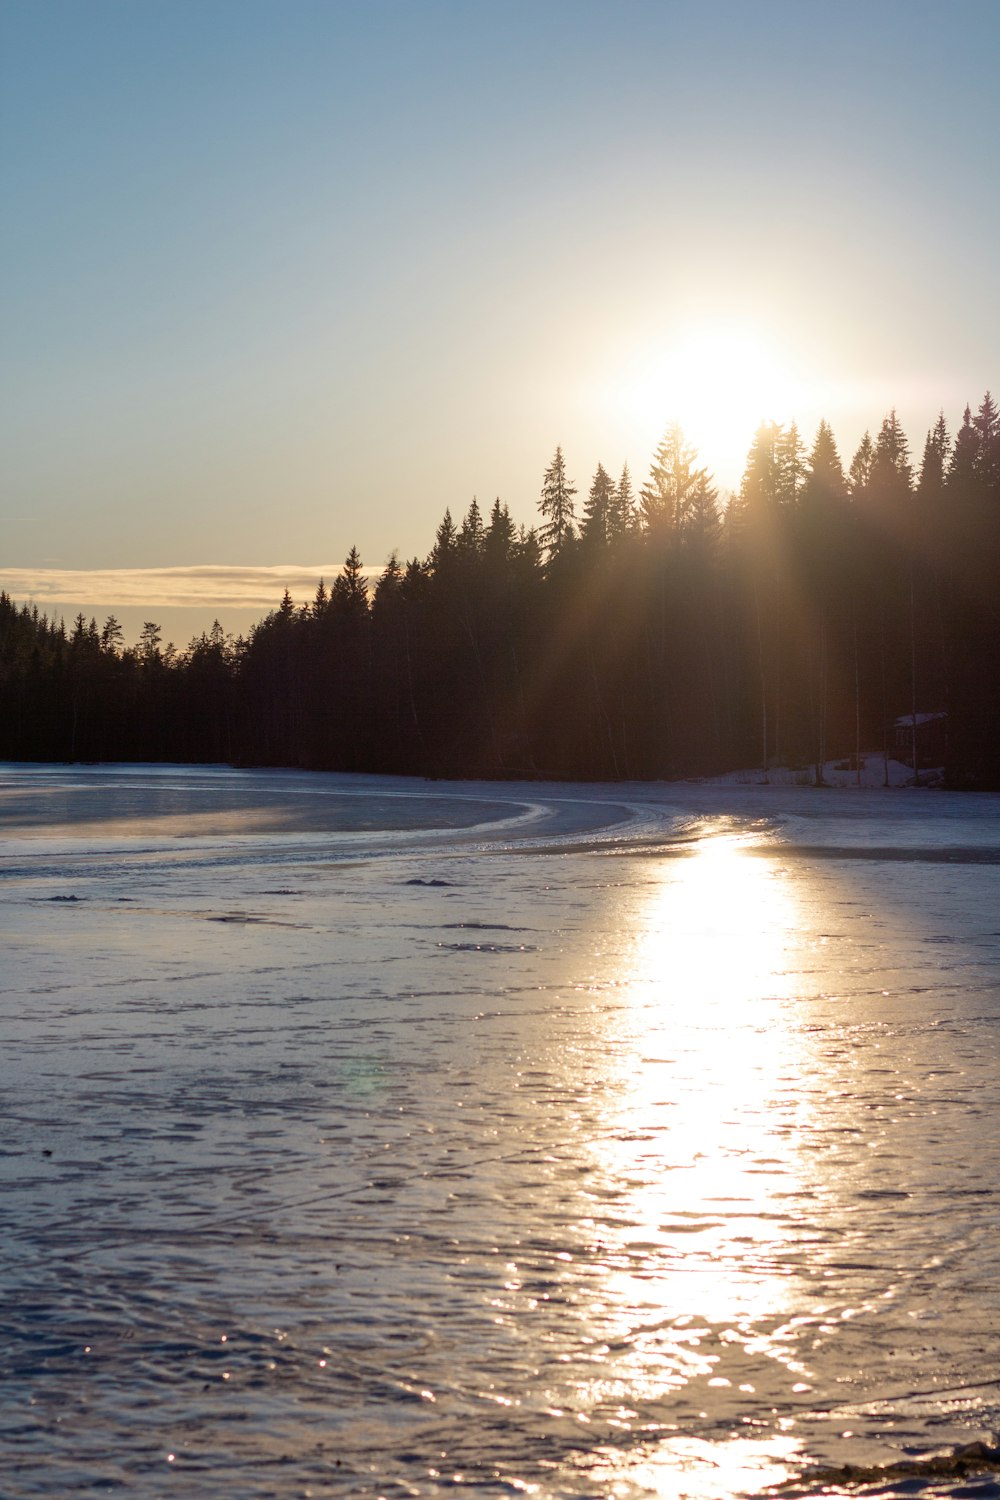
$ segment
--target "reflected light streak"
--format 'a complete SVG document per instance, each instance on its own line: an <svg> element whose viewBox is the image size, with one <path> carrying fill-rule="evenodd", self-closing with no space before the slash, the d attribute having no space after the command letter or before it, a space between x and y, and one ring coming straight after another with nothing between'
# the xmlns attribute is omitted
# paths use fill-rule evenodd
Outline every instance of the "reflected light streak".
<svg viewBox="0 0 1000 1500"><path fill-rule="evenodd" d="M728 1428L733 1486L746 1467L774 1482L795 1444L782 1421L769 1434L754 1414L787 1407L793 1392L806 1391L808 1374L792 1357L788 1322L796 1313L793 1270L809 1232L796 1201L805 1190L797 1150L803 1120L800 1079L808 1067L798 1032L785 1021L798 927L797 909L781 871L738 837L707 837L690 857L664 861L628 981L631 1003L616 1019L615 1045L622 1062L608 1136L615 1158L602 1166L619 1191L609 1226L603 1306L594 1310L602 1338L626 1355L615 1362L614 1381L595 1381L594 1397L605 1401L614 1393L643 1412L641 1420L661 1433L644 1459L667 1485L682 1481L686 1495L722 1493L677 1477L699 1459L687 1450L704 1423Z"/></svg>

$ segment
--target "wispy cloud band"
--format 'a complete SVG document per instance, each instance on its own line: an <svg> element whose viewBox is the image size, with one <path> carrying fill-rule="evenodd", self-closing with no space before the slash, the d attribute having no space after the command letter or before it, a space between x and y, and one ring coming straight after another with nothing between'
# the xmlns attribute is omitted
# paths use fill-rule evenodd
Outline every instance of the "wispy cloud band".
<svg viewBox="0 0 1000 1500"><path fill-rule="evenodd" d="M286 587L298 604L312 598L322 577L329 586L342 568L340 564L256 566L206 565L166 568L87 570L39 568L0 568L0 585L17 603L32 602L44 610L48 606L69 603L99 608L138 607L240 608L267 611L277 606ZM379 576L380 568L363 569L370 580Z"/></svg>

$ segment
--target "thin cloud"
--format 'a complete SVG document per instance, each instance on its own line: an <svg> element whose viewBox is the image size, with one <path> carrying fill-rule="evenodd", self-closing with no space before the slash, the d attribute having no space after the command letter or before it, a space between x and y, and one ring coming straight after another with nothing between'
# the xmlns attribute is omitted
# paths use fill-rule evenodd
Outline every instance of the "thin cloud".
<svg viewBox="0 0 1000 1500"><path fill-rule="evenodd" d="M277 606L286 588L298 604L311 600L322 577L329 586L341 571L340 563L323 565L280 565L261 567L210 565L164 568L88 570L41 568L9 568L0 572L0 585L16 602L31 602L41 607L68 603L105 608L137 606L143 607L232 608L270 610ZM381 574L380 568L363 568L363 572L371 583Z"/></svg>

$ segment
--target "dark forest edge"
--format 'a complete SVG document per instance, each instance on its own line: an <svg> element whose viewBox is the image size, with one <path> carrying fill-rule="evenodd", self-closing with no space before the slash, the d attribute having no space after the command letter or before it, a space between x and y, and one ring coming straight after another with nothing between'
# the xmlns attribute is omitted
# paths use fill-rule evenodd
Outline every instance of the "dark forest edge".
<svg viewBox="0 0 1000 1500"><path fill-rule="evenodd" d="M668 428L637 495L626 467L617 481L600 464L579 513L561 449L544 474L538 528L517 527L499 499L485 518L475 500L457 525L447 511L426 559L390 560L371 591L355 548L334 583L299 608L286 596L245 638L226 637L218 623L182 651L162 646L160 628L149 621L136 647L126 647L115 617L64 624L0 593L0 759L32 761L171 761L463 777L620 780L702 776L748 767L795 766L821 781L823 762L889 745L899 719L913 722L912 757L920 765L919 725L938 724L948 786L1000 789L1000 414L989 392L951 439L942 413L928 435L916 474L895 411L862 440L845 474L832 431L822 422L808 453L795 427L765 422L755 435L739 491L726 506L677 425Z"/></svg>

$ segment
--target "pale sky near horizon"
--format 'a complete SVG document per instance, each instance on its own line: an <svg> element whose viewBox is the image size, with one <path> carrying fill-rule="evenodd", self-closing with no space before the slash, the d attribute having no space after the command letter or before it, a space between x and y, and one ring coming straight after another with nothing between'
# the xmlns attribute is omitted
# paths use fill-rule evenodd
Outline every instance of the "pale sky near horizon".
<svg viewBox="0 0 1000 1500"><path fill-rule="evenodd" d="M491 4L386 0L3 0L0 4L0 315L2 319L2 587L31 575L41 605L66 571L161 570L159 601L171 598L163 569L307 567L358 546L366 565L429 551L440 515L502 496L517 521L532 524L543 470L560 443L582 500L598 462L641 483L662 428L679 416L721 486L735 486L756 421L797 419L808 441L821 415L832 423L844 459L895 405L916 453L940 408L954 431L964 406L1000 383L999 0L843 0L834 7L805 0L533 0Z"/></svg>

